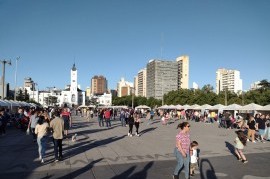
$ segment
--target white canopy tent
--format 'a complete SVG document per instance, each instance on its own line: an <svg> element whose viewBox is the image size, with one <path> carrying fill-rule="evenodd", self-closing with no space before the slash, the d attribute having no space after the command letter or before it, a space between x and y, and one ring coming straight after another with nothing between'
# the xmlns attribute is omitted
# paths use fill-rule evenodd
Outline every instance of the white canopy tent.
<svg viewBox="0 0 270 179"><path fill-rule="evenodd" d="M209 108L209 110L219 110L217 111L223 110L223 109L225 106L221 104L216 104L218 105L215 105Z"/></svg>
<svg viewBox="0 0 270 179"><path fill-rule="evenodd" d="M270 103L269 105L263 106L257 111L270 111Z"/></svg>
<svg viewBox="0 0 270 179"><path fill-rule="evenodd" d="M246 111L256 111L261 109L262 107L263 106L253 103L246 105L241 107L239 110Z"/></svg>
<svg viewBox="0 0 270 179"><path fill-rule="evenodd" d="M205 104L201 106L195 108L195 110L206 110L210 108L211 106L212 108L212 106L208 104Z"/></svg>
<svg viewBox="0 0 270 179"><path fill-rule="evenodd" d="M184 110L187 110L190 106L191 105L187 105L187 104L183 106Z"/></svg>
<svg viewBox="0 0 270 179"><path fill-rule="evenodd" d="M175 106L177 110L180 110L185 108L183 106L178 104L178 105Z"/></svg>
<svg viewBox="0 0 270 179"><path fill-rule="evenodd" d="M232 111L236 110L240 110L242 106L241 106L237 104L231 104L231 105L224 107L223 110L232 110Z"/></svg>
<svg viewBox="0 0 270 179"><path fill-rule="evenodd" d="M3 107L9 107L10 105L10 104L4 101L0 100L0 106Z"/></svg>
<svg viewBox="0 0 270 179"><path fill-rule="evenodd" d="M164 105L158 108L159 109L168 109L169 106L168 105Z"/></svg>
<svg viewBox="0 0 270 179"><path fill-rule="evenodd" d="M191 109L195 110L200 107L201 107L201 106L197 104L193 104L195 105L191 105L190 107L187 107L187 109Z"/></svg>
<svg viewBox="0 0 270 179"><path fill-rule="evenodd" d="M144 105L140 105L136 107L135 106L135 110L140 109L152 109L148 106Z"/></svg>

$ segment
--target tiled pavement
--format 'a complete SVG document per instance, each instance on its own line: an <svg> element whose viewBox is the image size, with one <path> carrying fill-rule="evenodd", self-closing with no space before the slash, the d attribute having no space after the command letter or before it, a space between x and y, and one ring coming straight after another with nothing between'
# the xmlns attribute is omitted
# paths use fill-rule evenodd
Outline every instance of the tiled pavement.
<svg viewBox="0 0 270 179"><path fill-rule="evenodd" d="M113 121L110 129L97 127L96 117L89 122L78 116L74 118L74 125L71 131L71 135L77 133L77 142L72 142L70 138L63 141L64 160L59 162L55 163L53 157L53 146L51 141L48 142L48 149L46 153L45 163L42 165L38 159L37 144L32 142L32 138L19 130L8 127L7 136L0 136L0 178L25 178L29 179L48 178L80 178L97 179L136 178L140 179L147 178L163 179L170 178L176 164L176 160L173 154L175 142L176 128L178 121L166 126L161 124L157 118L150 126L145 120L140 127L141 137L127 137L128 127L121 127L119 120ZM231 152L233 149L233 143L235 136L234 130L219 129L216 124L195 123L191 121L191 139L199 142L200 154L200 166L196 172L195 178L208 178L248 179L261 177L270 179L270 173L268 169L270 162L270 142L264 143L249 143L245 150L249 163L243 164L237 161ZM184 178L184 173L180 172L180 177Z"/></svg>

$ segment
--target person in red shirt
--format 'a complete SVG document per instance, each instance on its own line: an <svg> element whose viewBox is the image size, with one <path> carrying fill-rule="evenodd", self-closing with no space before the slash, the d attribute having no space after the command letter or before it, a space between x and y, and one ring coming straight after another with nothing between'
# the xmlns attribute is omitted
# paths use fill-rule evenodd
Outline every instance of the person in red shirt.
<svg viewBox="0 0 270 179"><path fill-rule="evenodd" d="M106 126L107 128L111 127L111 123L110 119L111 115L110 114L110 110L108 109L106 109L104 113L105 123L106 121Z"/></svg>
<svg viewBox="0 0 270 179"><path fill-rule="evenodd" d="M71 114L69 109L65 104L63 110L62 108L61 117L63 118L64 122L64 127L65 135L67 138L68 134L68 130L70 129L72 121L71 120Z"/></svg>

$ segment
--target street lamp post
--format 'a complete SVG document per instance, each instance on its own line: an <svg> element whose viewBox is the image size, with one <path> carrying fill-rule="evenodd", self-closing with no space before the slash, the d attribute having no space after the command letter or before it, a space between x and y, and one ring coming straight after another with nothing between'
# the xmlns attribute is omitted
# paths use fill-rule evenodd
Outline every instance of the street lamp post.
<svg viewBox="0 0 270 179"><path fill-rule="evenodd" d="M163 80L164 72L161 73L162 77L162 107L164 104L164 88L163 85L164 87Z"/></svg>
<svg viewBox="0 0 270 179"><path fill-rule="evenodd" d="M17 81L17 65L18 61L20 58L21 57L17 57L16 60L15 73L15 82L14 95L14 101L16 101L16 95Z"/></svg>
<svg viewBox="0 0 270 179"><path fill-rule="evenodd" d="M132 110L134 107L134 92L135 88L136 87L132 88Z"/></svg>
<svg viewBox="0 0 270 179"><path fill-rule="evenodd" d="M5 87L5 64L7 64L11 65L11 60L8 60L8 61L4 59L5 60L0 60L1 63L2 61L2 99L4 99L4 95L5 91L4 93Z"/></svg>

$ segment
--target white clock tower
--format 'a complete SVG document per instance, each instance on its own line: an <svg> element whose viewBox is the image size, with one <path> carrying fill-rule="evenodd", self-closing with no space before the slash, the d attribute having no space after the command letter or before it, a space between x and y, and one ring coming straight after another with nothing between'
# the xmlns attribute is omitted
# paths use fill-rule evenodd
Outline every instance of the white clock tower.
<svg viewBox="0 0 270 179"><path fill-rule="evenodd" d="M72 68L71 71L71 83L70 87L71 99L71 104L78 105L78 93L77 86L78 88L77 81L77 70L75 66L75 63L74 63Z"/></svg>

